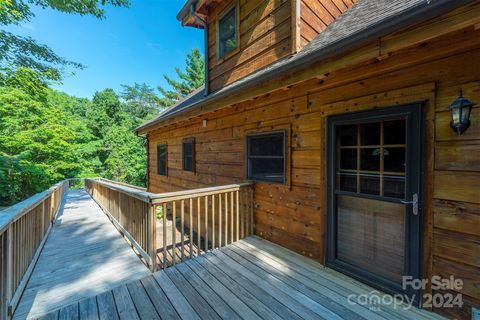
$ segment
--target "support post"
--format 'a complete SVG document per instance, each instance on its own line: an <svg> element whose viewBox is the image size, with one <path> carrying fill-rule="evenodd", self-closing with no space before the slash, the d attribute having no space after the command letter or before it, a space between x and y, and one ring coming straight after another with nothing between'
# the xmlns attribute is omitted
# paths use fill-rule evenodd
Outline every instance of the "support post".
<svg viewBox="0 0 480 320"><path fill-rule="evenodd" d="M151 259L150 265L150 269L152 273L156 271L157 270L157 266L156 233L156 206L149 203L148 208L148 216L149 214L148 221L148 253Z"/></svg>
<svg viewBox="0 0 480 320"><path fill-rule="evenodd" d="M5 311L6 313L5 318L10 319L12 315L12 310L10 304L11 300L13 296L13 241L13 234L12 225L10 224L6 232L6 275L5 282L6 280L5 287Z"/></svg>

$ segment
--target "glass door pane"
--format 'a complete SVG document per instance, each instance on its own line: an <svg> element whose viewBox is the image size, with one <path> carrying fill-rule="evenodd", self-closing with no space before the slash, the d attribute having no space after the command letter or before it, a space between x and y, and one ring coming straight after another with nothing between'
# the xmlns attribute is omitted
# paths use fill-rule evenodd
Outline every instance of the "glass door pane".
<svg viewBox="0 0 480 320"><path fill-rule="evenodd" d="M337 258L343 261L374 273L395 282L400 283L404 272L405 242L405 206L401 204L343 195L337 195Z"/></svg>
<svg viewBox="0 0 480 320"><path fill-rule="evenodd" d="M337 126L336 153L336 182L335 186L336 200L336 232L337 236L336 251L337 259L352 266L365 270L387 280L397 283L401 283L402 277L405 273L405 255L406 221L407 207L399 201L405 197L406 162L406 118L397 120L377 121Z"/></svg>

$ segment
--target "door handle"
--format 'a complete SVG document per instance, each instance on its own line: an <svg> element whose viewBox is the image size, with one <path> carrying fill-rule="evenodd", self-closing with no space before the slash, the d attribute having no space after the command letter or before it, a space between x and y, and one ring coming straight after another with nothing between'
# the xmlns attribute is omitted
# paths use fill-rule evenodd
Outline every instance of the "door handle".
<svg viewBox="0 0 480 320"><path fill-rule="evenodd" d="M414 215L417 215L418 213L418 195L416 192L412 197L412 201L406 201L402 200L401 203L403 204L412 205L412 210Z"/></svg>

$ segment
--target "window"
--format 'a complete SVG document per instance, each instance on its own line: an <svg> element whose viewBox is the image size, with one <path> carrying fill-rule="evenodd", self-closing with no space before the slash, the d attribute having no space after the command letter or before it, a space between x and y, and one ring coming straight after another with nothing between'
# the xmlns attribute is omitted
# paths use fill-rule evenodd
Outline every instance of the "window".
<svg viewBox="0 0 480 320"><path fill-rule="evenodd" d="M166 176L167 170L167 146L164 144L159 144L161 145L157 145L157 171L158 175Z"/></svg>
<svg viewBox="0 0 480 320"><path fill-rule="evenodd" d="M337 183L336 190L341 191L403 199L406 191L406 133L407 123L405 119L395 119L366 123L342 125L337 126Z"/></svg>
<svg viewBox="0 0 480 320"><path fill-rule="evenodd" d="M218 46L219 59L223 58L227 54L237 48L238 45L237 40L237 17L236 6L234 6L226 12L219 20L218 25L218 41L219 47Z"/></svg>
<svg viewBox="0 0 480 320"><path fill-rule="evenodd" d="M183 170L185 171L189 171L194 172L195 170L195 141L192 137L183 141Z"/></svg>
<svg viewBox="0 0 480 320"><path fill-rule="evenodd" d="M285 132L277 132L275 133L260 134L247 136L247 179L280 183L285 183Z"/></svg>

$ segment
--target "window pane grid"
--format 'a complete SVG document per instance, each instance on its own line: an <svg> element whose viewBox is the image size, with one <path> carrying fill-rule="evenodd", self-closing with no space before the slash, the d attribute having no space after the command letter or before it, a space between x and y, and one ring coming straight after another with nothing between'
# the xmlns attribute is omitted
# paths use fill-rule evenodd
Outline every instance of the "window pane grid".
<svg viewBox="0 0 480 320"><path fill-rule="evenodd" d="M222 58L229 52L237 48L238 45L237 40L237 25L236 8L235 6L219 20L218 27L219 57Z"/></svg>
<svg viewBox="0 0 480 320"><path fill-rule="evenodd" d="M162 175L166 175L167 167L167 163L166 159L167 155L167 151L166 153L167 148L165 144L161 145L157 145L157 174Z"/></svg>
<svg viewBox="0 0 480 320"><path fill-rule="evenodd" d="M247 178L255 180L283 183L285 180L285 135L283 131L278 133L270 134L263 134L252 136L247 136Z"/></svg>
<svg viewBox="0 0 480 320"><path fill-rule="evenodd" d="M189 171L193 172L194 170L195 165L194 148L195 141L193 139L189 139L183 142L183 170L185 171Z"/></svg>
<svg viewBox="0 0 480 320"><path fill-rule="evenodd" d="M405 198L405 179L406 173L405 152L406 148L405 141L405 119L400 119L352 125L339 126L337 132L337 160L336 187L337 191L343 191L397 198ZM386 140L391 144L385 144Z"/></svg>

